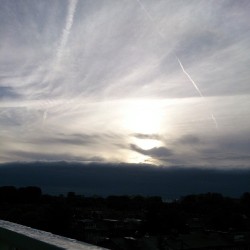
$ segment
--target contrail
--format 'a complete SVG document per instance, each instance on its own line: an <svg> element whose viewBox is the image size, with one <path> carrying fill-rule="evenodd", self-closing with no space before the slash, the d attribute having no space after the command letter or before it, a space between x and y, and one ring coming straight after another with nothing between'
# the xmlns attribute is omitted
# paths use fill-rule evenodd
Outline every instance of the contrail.
<svg viewBox="0 0 250 250"><path fill-rule="evenodd" d="M164 36L161 32L157 27L155 23L155 21L153 17L151 15L147 10L140 0L136 0L141 7L144 12L151 21L155 26L157 32L159 36L163 39L164 39Z"/></svg>
<svg viewBox="0 0 250 250"><path fill-rule="evenodd" d="M71 30L74 20L75 11L77 6L78 0L68 0L68 7L66 19L64 28L62 31L61 37L58 44L56 51L56 53L52 62L52 66L50 72L44 77L43 82L51 81L51 77L53 80L53 76L55 73L55 71L57 71L62 59L65 47L68 41L68 40ZM48 111L49 107L47 108L46 108L43 114L43 124L47 118ZM48 102L49 102L50 105L50 99Z"/></svg>
<svg viewBox="0 0 250 250"><path fill-rule="evenodd" d="M137 1L148 17L153 23L154 21L154 19L153 18L144 6L141 2L142 1L138 0Z"/></svg>
<svg viewBox="0 0 250 250"><path fill-rule="evenodd" d="M204 97L202 93L195 82L194 81L184 68L179 58L176 56L180 66L183 72L188 78L195 88L199 94L201 98L202 97L204 100ZM218 129L218 124L216 119L212 112L211 113L211 119L212 119L214 123L216 128Z"/></svg>
<svg viewBox="0 0 250 250"><path fill-rule="evenodd" d="M44 110L43 116L42 127L44 126L45 121L47 118L47 110L48 109Z"/></svg>
<svg viewBox="0 0 250 250"><path fill-rule="evenodd" d="M212 112L211 115L211 116L214 123L217 129L218 129L218 124L216 119L214 115L213 114Z"/></svg>
<svg viewBox="0 0 250 250"><path fill-rule="evenodd" d="M183 66L179 58L177 56L177 59L181 68L184 73L188 78L191 82L201 97L204 98L203 94L202 93L199 89L195 82L194 81L191 77L186 71Z"/></svg>
<svg viewBox="0 0 250 250"><path fill-rule="evenodd" d="M44 112L43 116L43 120L46 120L47 116L47 108Z"/></svg>
<svg viewBox="0 0 250 250"><path fill-rule="evenodd" d="M140 0L136 0L138 4L139 4L146 15L149 19L155 26L155 28L158 34L161 38L161 39L165 40L165 38L161 32L159 30L156 25L155 20L149 12L145 7ZM199 88L195 82L188 73L183 66L179 58L176 55L176 57L181 68L183 72L187 77L193 85L196 90L199 94L201 98L205 99L202 93ZM211 114L211 119L212 119L214 123L216 128L218 129L218 124L216 119L212 112L210 112Z"/></svg>
<svg viewBox="0 0 250 250"><path fill-rule="evenodd" d="M65 27L63 30L61 38L59 45L57 49L55 64L56 66L60 63L63 53L63 51L67 43L68 39L71 29L74 20L74 16L78 0L70 0L69 3L68 8L68 12L67 14Z"/></svg>

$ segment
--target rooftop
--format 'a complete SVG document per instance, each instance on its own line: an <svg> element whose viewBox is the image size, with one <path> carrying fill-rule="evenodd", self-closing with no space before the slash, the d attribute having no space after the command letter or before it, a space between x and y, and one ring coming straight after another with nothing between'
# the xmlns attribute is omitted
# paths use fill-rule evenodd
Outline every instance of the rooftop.
<svg viewBox="0 0 250 250"><path fill-rule="evenodd" d="M0 249L2 249L1 246L3 245L15 247L19 249L25 249L48 250L57 250L61 249L68 250L100 250L105 248L99 247L82 242L53 234L51 233L35 229L25 226L10 222L6 221L0 220Z"/></svg>

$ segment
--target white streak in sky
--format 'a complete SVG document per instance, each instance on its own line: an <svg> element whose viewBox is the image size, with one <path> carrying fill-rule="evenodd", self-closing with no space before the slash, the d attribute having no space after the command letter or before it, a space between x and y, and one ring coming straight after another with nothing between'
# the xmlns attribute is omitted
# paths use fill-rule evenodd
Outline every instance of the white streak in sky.
<svg viewBox="0 0 250 250"><path fill-rule="evenodd" d="M136 0L141 7L143 11L144 11L146 15L151 21L155 26L156 28L156 30L159 36L163 39L164 39L164 36L158 28L155 23L155 21L153 17L151 15L147 10L140 0Z"/></svg>
<svg viewBox="0 0 250 250"><path fill-rule="evenodd" d="M44 109L43 118L42 127L44 125L45 121L47 118L47 108L45 111Z"/></svg>
<svg viewBox="0 0 250 250"><path fill-rule="evenodd" d="M181 68L184 73L188 78L191 82L199 94L203 99L204 96L203 95L194 81L191 77L186 71L183 66L179 58L177 56L177 59Z"/></svg>
<svg viewBox="0 0 250 250"><path fill-rule="evenodd" d="M159 36L163 39L165 39L165 38L161 32L160 32L155 23L155 21L154 19L145 7L140 0L136 0L138 4L139 4L146 15L149 19L155 26L157 32ZM197 85L191 77L184 68L179 58L176 55L179 64L183 72L187 77L193 85L196 90L203 99L204 99L204 97L202 93ZM218 124L216 119L212 112L211 113L211 119L212 119L214 123L216 128L218 128Z"/></svg>
<svg viewBox="0 0 250 250"><path fill-rule="evenodd" d="M55 73L58 69L62 60L63 55L64 53L65 47L67 43L71 30L74 20L75 11L77 6L78 0L69 0L68 3L68 9L65 24L63 31L62 29L62 34L57 48L56 50L56 54L53 62L52 63L52 69L45 78L44 81L45 82L49 81L54 78L53 77ZM48 108L44 111L43 116L43 124L47 117L47 112ZM51 100L48 100L46 106L51 106L51 103L53 104L53 100L52 103ZM46 104L42 103L42 107L43 106Z"/></svg>
<svg viewBox="0 0 250 250"><path fill-rule="evenodd" d="M143 10L151 21L154 22L154 20L152 16L151 15L144 6L141 2L142 1L138 0L137 1Z"/></svg>
<svg viewBox="0 0 250 250"><path fill-rule="evenodd" d="M180 66L183 72L188 78L193 85L197 91L199 93L200 97L204 98L203 94L202 93L195 82L194 81L184 68L179 58L176 56ZM218 128L218 124L216 119L212 112L211 113L211 117L214 123L216 128Z"/></svg>
<svg viewBox="0 0 250 250"><path fill-rule="evenodd" d="M45 110L43 116L43 120L46 120L47 116L47 110Z"/></svg>
<svg viewBox="0 0 250 250"><path fill-rule="evenodd" d="M73 26L74 16L78 0L70 0L69 3L68 8L68 12L67 14L65 27L63 30L60 42L58 47L57 50L55 63L56 67L60 62L63 55L63 52L68 40L69 35L71 30L72 24Z"/></svg>
<svg viewBox="0 0 250 250"><path fill-rule="evenodd" d="M211 116L214 123L217 129L218 129L218 124L216 119L214 115L213 114L212 112Z"/></svg>

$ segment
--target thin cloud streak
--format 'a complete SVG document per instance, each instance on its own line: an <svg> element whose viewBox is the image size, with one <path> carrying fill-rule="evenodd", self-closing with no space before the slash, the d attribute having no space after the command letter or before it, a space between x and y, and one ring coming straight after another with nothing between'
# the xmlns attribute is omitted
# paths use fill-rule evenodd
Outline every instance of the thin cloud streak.
<svg viewBox="0 0 250 250"><path fill-rule="evenodd" d="M152 23L154 26L159 36L163 39L164 39L164 35L162 34L158 28L155 23L155 20L154 19L145 7L141 1L142 0L136 0L146 15Z"/></svg>
<svg viewBox="0 0 250 250"><path fill-rule="evenodd" d="M179 58L177 56L177 59L181 68L183 72L188 78L191 82L199 94L201 98L203 98L204 101L204 96L200 90L197 85L191 77L184 68ZM213 113L211 113L211 118L215 125L216 129L218 129L218 124L216 119Z"/></svg>
<svg viewBox="0 0 250 250"><path fill-rule="evenodd" d="M203 94L202 93L195 82L193 80L191 77L184 68L179 58L177 56L177 59L181 68L183 72L188 78L193 85L195 89L196 89L200 96L200 97L204 98Z"/></svg>
<svg viewBox="0 0 250 250"><path fill-rule="evenodd" d="M63 56L63 52L68 40L68 38L70 34L74 19L75 11L77 6L78 0L68 0L69 2L68 7L68 11L66 19L66 23L64 28L62 32L62 36L58 47L57 49L55 63L55 67L56 69L59 63L60 65L60 62Z"/></svg>

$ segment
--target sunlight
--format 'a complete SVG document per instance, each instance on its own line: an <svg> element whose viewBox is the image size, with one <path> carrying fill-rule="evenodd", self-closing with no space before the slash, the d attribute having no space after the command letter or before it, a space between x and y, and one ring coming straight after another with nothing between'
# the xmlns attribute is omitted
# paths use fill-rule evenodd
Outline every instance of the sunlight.
<svg viewBox="0 0 250 250"><path fill-rule="evenodd" d="M138 100L139 101L134 101L127 103L124 109L123 118L123 126L127 131L128 129L131 133L150 134L156 134L160 133L162 120L162 109L157 101L148 100L144 101Z"/></svg>
<svg viewBox="0 0 250 250"><path fill-rule="evenodd" d="M126 161L129 163L145 163L150 162L151 158L150 156L143 155L135 152L131 152L127 154L126 157Z"/></svg>
<svg viewBox="0 0 250 250"><path fill-rule="evenodd" d="M138 153L133 151L130 151L125 154L126 156L125 155L126 162L135 164L133 163L139 164L139 163L155 165L156 166L160 164L160 163L157 159L153 158L150 156Z"/></svg>
<svg viewBox="0 0 250 250"><path fill-rule="evenodd" d="M134 140L134 144L141 148L141 149L145 150L149 150L155 147L159 147L163 145L162 144L161 141L154 139L141 139L135 138Z"/></svg>
<svg viewBox="0 0 250 250"><path fill-rule="evenodd" d="M124 129L131 135L128 142L129 144L133 144L142 150L149 150L153 148L162 146L162 142L157 139L156 135L159 135L162 131L162 124L164 119L164 115L163 113L164 109L161 102L154 100L134 100L125 103L123 107L121 120L123 129ZM132 149L127 156L127 159L129 159L129 162L138 163L146 163L155 164L154 159L150 156L142 153L134 152Z"/></svg>

